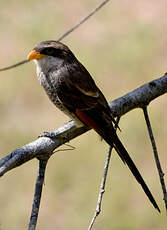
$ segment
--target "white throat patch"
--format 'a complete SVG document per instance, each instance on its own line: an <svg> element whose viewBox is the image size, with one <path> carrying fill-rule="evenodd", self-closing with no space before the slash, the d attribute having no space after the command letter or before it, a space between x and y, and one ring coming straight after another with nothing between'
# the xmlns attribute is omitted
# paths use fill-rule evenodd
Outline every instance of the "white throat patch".
<svg viewBox="0 0 167 230"><path fill-rule="evenodd" d="M40 59L35 59L34 61L36 65L37 69L37 74L38 76L41 72L45 73L49 72L47 71L53 67L57 68L57 69L62 65L63 61L62 59L56 57L48 56L44 56Z"/></svg>

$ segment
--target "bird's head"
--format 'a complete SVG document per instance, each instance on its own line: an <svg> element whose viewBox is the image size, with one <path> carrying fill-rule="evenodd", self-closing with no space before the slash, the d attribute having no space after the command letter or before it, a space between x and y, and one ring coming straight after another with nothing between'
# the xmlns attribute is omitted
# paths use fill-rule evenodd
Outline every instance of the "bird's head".
<svg viewBox="0 0 167 230"><path fill-rule="evenodd" d="M75 57L67 46L60 42L52 40L47 40L49 41L44 41L37 44L29 54L27 58L29 60L34 60L37 66L37 68L43 69L50 68L53 66L58 67L64 63L64 61L71 62Z"/></svg>

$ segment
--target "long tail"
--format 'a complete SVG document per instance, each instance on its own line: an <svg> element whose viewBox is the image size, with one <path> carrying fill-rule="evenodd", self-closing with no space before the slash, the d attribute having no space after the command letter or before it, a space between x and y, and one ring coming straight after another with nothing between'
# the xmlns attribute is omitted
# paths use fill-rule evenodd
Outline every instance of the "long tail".
<svg viewBox="0 0 167 230"><path fill-rule="evenodd" d="M160 212L160 210L154 198L145 182L140 173L135 164L129 155L127 151L119 139L116 133L115 132L113 136L112 134L112 140L110 141L108 140L109 138L106 139L104 138L108 144L113 145L118 154L124 163L127 164L127 165L136 179L143 189L148 198L155 208Z"/></svg>
<svg viewBox="0 0 167 230"><path fill-rule="evenodd" d="M124 163L126 163L130 170L143 189L148 198L155 208L160 212L160 210L154 198L145 182L136 166L129 155L125 148L119 139L114 128L111 124L111 121L109 125L108 126L108 122L105 118L100 110L96 110L91 109L93 110L84 110L86 111L77 110L76 113L77 117L89 127L93 128L110 146L114 147L120 157Z"/></svg>

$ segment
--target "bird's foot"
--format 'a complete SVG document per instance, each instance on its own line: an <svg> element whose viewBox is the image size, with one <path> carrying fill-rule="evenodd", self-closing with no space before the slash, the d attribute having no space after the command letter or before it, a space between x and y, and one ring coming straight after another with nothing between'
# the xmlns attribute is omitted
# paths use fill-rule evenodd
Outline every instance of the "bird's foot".
<svg viewBox="0 0 167 230"><path fill-rule="evenodd" d="M44 131L43 134L39 135L38 138L45 137L47 137L51 139L55 139L58 138L58 133L49 131ZM71 134L69 133L64 134L62 137L61 137L64 143L67 142L69 142L71 140L70 136L71 138Z"/></svg>
<svg viewBox="0 0 167 230"><path fill-rule="evenodd" d="M44 134L39 135L38 138L42 137L46 137L51 138L51 139L56 138L56 134L54 132L46 131L44 132L42 133Z"/></svg>

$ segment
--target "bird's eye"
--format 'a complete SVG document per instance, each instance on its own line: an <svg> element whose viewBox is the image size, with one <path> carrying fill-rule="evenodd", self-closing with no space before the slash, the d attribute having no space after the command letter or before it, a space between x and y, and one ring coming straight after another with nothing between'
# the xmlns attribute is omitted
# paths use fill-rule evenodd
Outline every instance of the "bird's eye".
<svg viewBox="0 0 167 230"><path fill-rule="evenodd" d="M45 51L46 56L47 55L51 55L50 56L54 54L55 53L55 49L53 48L46 48Z"/></svg>

